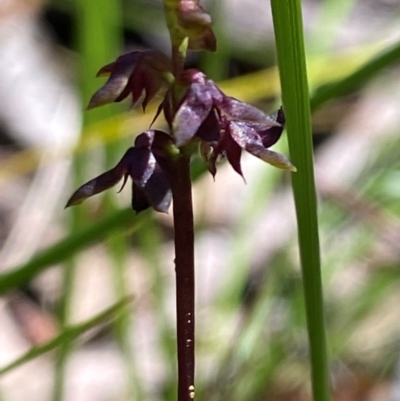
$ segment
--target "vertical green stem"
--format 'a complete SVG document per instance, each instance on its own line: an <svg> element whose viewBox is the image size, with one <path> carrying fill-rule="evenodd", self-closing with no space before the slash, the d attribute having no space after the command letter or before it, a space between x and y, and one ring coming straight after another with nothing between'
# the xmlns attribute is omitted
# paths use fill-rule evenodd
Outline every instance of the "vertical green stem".
<svg viewBox="0 0 400 401"><path fill-rule="evenodd" d="M194 261L194 227L190 170L190 158L183 155L176 161L174 170L171 175L171 183L173 198L173 203L175 242L176 297L177 323L178 376L178 401L190 401L194 398L195 340L195 312L194 308L195 296Z"/></svg>
<svg viewBox="0 0 400 401"><path fill-rule="evenodd" d="M282 91L282 99L287 121L288 140L291 160L299 171L292 175L292 181L297 217L300 255L302 270L308 333L309 337L312 374L312 386L315 401L326 401L330 400L325 332L318 231L316 192L315 187L313 165L313 154L310 109L304 45L301 6L301 0L271 0L273 18Z"/></svg>

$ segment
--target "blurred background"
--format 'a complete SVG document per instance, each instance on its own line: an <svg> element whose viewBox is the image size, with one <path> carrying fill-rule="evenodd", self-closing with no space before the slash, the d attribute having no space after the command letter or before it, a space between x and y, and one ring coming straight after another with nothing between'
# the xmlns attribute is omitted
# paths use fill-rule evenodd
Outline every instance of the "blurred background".
<svg viewBox="0 0 400 401"><path fill-rule="evenodd" d="M129 210L130 191L111 190L70 211L63 208L74 188L116 164L139 132L148 128L157 106L156 100L145 113L130 109L129 101L84 113L86 103L105 79L94 77L99 69L127 50L152 48L170 52L161 1L141 0L47 0L0 0L0 293L0 401L43 401L174 400L176 396L175 297L171 216L146 211L137 216ZM396 0L303 0L312 109L328 341L335 401L400 401L400 89L399 50L370 70L362 68L388 49L400 48L400 2ZM196 227L197 331L197 398L212 401L310 400L308 348L296 238L296 223L288 173L276 170L249 155L242 155L245 181L222 162L214 182L198 159L193 166ZM279 83L275 63L273 31L269 3L255 0L222 0L203 3L213 17L219 47L216 54L192 53L187 64L203 69L229 95L254 104L269 113L279 108ZM331 82L342 82L342 91L320 97ZM285 136L275 148L287 154Z"/></svg>

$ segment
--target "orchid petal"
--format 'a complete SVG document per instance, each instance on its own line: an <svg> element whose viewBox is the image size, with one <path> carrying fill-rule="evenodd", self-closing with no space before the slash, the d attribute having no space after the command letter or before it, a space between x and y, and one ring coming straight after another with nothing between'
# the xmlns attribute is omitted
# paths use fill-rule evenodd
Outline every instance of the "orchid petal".
<svg viewBox="0 0 400 401"><path fill-rule="evenodd" d="M169 182L165 174L161 168L157 165L154 170L152 175L149 178L144 185L140 187L150 204L155 210L160 212L167 213L169 207L172 199L172 195Z"/></svg>
<svg viewBox="0 0 400 401"><path fill-rule="evenodd" d="M111 74L114 68L115 64L115 62L113 62L111 63L106 65L101 68L96 75L96 77L98 77L107 76Z"/></svg>
<svg viewBox="0 0 400 401"><path fill-rule="evenodd" d="M259 136L261 137L262 143L265 148L268 148L274 145L280 138L284 128L283 126L276 126L265 129L267 130L258 131Z"/></svg>
<svg viewBox="0 0 400 401"><path fill-rule="evenodd" d="M224 150L227 158L232 167L238 174L244 178L241 166L241 157L242 149L233 139L230 135L226 134L224 137L223 142Z"/></svg>
<svg viewBox="0 0 400 401"><path fill-rule="evenodd" d="M283 131L285 123L285 116L282 109L281 107L275 114L270 117L274 120L281 125L272 127L264 130L257 131L260 136L264 147L268 148L275 144L279 139Z"/></svg>
<svg viewBox="0 0 400 401"><path fill-rule="evenodd" d="M268 163L276 167L294 172L298 171L297 170L286 157L278 153L265 148L262 146L255 144L248 144L245 149L250 153L255 156Z"/></svg>
<svg viewBox="0 0 400 401"><path fill-rule="evenodd" d="M124 175L124 171L119 167L117 167L106 172L91 180L84 184L75 191L68 201L65 207L74 206L80 204L88 198L93 196L110 188L117 184L121 180Z"/></svg>
<svg viewBox="0 0 400 401"><path fill-rule="evenodd" d="M195 135L204 141L209 142L218 142L220 139L220 130L219 123L215 114L215 110L212 109L197 131Z"/></svg>
<svg viewBox="0 0 400 401"><path fill-rule="evenodd" d="M178 147L185 145L195 135L202 124L206 119L210 112L213 104L211 95L207 90L205 86L198 83L193 83L189 88L182 103L179 108L174 117L173 124L172 123L175 140Z"/></svg>
<svg viewBox="0 0 400 401"><path fill-rule="evenodd" d="M163 81L163 77L160 75L155 74L151 74L150 71L144 71L143 75L144 79L144 84L145 96L142 105L142 107L144 112L146 108L149 103L159 91L162 85Z"/></svg>
<svg viewBox="0 0 400 401"><path fill-rule="evenodd" d="M119 98L120 101L127 96L119 97L124 90L128 83L129 79L127 76L121 75L114 75L112 74L108 80L105 85L98 90L92 97L86 110L89 110L115 101Z"/></svg>
<svg viewBox="0 0 400 401"><path fill-rule="evenodd" d="M242 122L230 122L229 124L228 131L233 140L243 149L264 161L276 167L292 171L297 171L287 158L282 155L267 149L264 146L261 138L255 129L251 126Z"/></svg>
<svg viewBox="0 0 400 401"><path fill-rule="evenodd" d="M266 129L275 126L281 125L278 123L259 109L246 103L244 103L234 98L225 96L223 98L219 107L230 119L238 121L256 124L261 128Z"/></svg>
<svg viewBox="0 0 400 401"><path fill-rule="evenodd" d="M150 207L150 203L142 189L136 185L134 181L132 181L132 190L131 205L132 209L138 213L147 209Z"/></svg>
<svg viewBox="0 0 400 401"><path fill-rule="evenodd" d="M105 66L98 71L98 76L110 75L108 80L92 97L87 108L90 109L112 102L118 102L124 99L131 93L133 98L133 105L138 101L143 91L146 90L144 109L147 104L160 88L164 79L164 73L171 70L170 62L167 56L160 52L156 51L134 51L121 56L116 61Z"/></svg>

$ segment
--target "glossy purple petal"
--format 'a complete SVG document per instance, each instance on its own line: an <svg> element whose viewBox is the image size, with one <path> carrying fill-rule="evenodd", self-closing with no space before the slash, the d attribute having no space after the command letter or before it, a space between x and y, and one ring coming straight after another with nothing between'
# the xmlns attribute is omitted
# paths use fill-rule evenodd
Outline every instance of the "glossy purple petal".
<svg viewBox="0 0 400 401"><path fill-rule="evenodd" d="M244 122L238 121L234 122L230 121L227 127L227 131L232 138L242 149L246 149L246 146L251 143L256 144L262 145L262 141L256 130L250 125Z"/></svg>
<svg viewBox="0 0 400 401"><path fill-rule="evenodd" d="M278 110L272 117L275 121L284 126L286 120L284 112L282 107L281 106Z"/></svg>
<svg viewBox="0 0 400 401"><path fill-rule="evenodd" d="M152 174L149 178L143 185L139 185L135 180L136 187L139 187L151 206L157 211L167 213L169 207L172 199L172 195L169 182L164 172L157 164Z"/></svg>
<svg viewBox="0 0 400 401"><path fill-rule="evenodd" d="M207 117L212 109L213 103L212 98L207 89L207 87L199 83L192 83L189 87L187 92L183 100L174 117L173 124L172 124L176 145L179 147L184 145L191 140Z"/></svg>
<svg viewBox="0 0 400 401"><path fill-rule="evenodd" d="M121 190L124 186L128 177L133 180L132 208L138 212L152 206L155 210L166 213L171 202L171 192L168 178L157 159L164 164L164 160L169 156L167 147L172 145L172 138L167 134L162 131L154 130L150 130L143 133L136 138L135 146L130 148L124 155L116 167L104 173L80 187L71 197L68 202L66 207L79 204L89 197L101 192L115 185L124 177L124 181Z"/></svg>
<svg viewBox="0 0 400 401"><path fill-rule="evenodd" d="M216 116L216 110L212 109L197 131L196 135L204 141L209 142L218 142L220 139L220 129L219 122Z"/></svg>
<svg viewBox="0 0 400 401"><path fill-rule="evenodd" d="M264 161L276 167L292 171L296 171L296 169L287 158L280 154L266 149L263 144L261 138L255 129L248 124L241 122L230 122L229 125L228 131L233 140L243 149Z"/></svg>
<svg viewBox="0 0 400 401"><path fill-rule="evenodd" d="M162 131L156 130L150 130L143 133L136 138L135 143L136 156L134 165L130 166L129 172L134 182L134 188L139 189L138 194L133 193L132 204L137 203L143 207L144 203L141 199L141 195L145 196L150 206L157 211L167 213L172 198L169 181L165 173L157 162L157 158L162 159L168 157L165 148L171 145L172 139L169 135ZM133 207L137 211L143 210L138 207Z"/></svg>
<svg viewBox="0 0 400 401"><path fill-rule="evenodd" d="M265 148L268 148L274 145L280 138L284 128L283 126L275 126L264 130L258 131L258 133L262 139L262 143Z"/></svg>
<svg viewBox="0 0 400 401"><path fill-rule="evenodd" d="M219 106L223 104L223 101L226 96L218 87L213 80L207 79L205 79L205 83L204 83L208 91L211 95L213 99L213 103L216 108L219 109Z"/></svg>
<svg viewBox="0 0 400 401"><path fill-rule="evenodd" d="M137 76L136 74L130 76L128 81L124 89L123 90L114 101L115 102L120 102L125 99L132 93L132 98L133 98L132 102L132 106L134 106L134 105L140 96L142 88L141 90L139 86L139 95L138 95L136 100L134 100L135 96L134 92L135 80L137 83Z"/></svg>
<svg viewBox="0 0 400 401"><path fill-rule="evenodd" d="M133 73L141 56L141 52L133 52L121 56L114 62L100 69L97 75L100 76L108 72L112 72L108 80L92 97L87 108L90 109L109 103L114 102L122 93L126 87L130 79L131 74Z"/></svg>
<svg viewBox="0 0 400 401"><path fill-rule="evenodd" d="M125 160L121 160L127 168L127 172L137 185L141 187L145 186L147 182L150 178L154 171L156 167L156 160L154 156L149 149L143 148L138 148L134 147L129 149L129 154Z"/></svg>
<svg viewBox="0 0 400 401"><path fill-rule="evenodd" d="M134 181L132 181L132 190L131 205L132 209L138 213L147 209L151 206L145 194L141 188L136 185Z"/></svg>
<svg viewBox="0 0 400 401"><path fill-rule="evenodd" d="M258 131L259 136L260 135L264 148L268 148L275 144L279 140L284 128L285 120L284 113L281 107L276 114L270 117L275 121L281 125L275 126L267 129Z"/></svg>
<svg viewBox="0 0 400 401"><path fill-rule="evenodd" d="M68 201L65 207L68 207L80 204L88 198L106 190L112 187L118 183L126 173L125 169L121 165L117 165L116 167L104 173L84 184L75 191Z"/></svg>
<svg viewBox="0 0 400 401"><path fill-rule="evenodd" d="M159 165L149 146L153 145L154 137L160 135L154 135L154 131L150 131L141 135L136 140L135 147L130 149L131 152L128 161L128 172L134 183L134 189L140 188L138 194L133 194L132 203L135 199L141 206L135 206L134 209L139 212L144 204L141 194L145 196L149 205L157 211L166 213L171 202L171 196L170 185L166 175Z"/></svg>
<svg viewBox="0 0 400 401"><path fill-rule="evenodd" d="M105 66L98 72L98 76L106 75L110 74L108 81L94 94L89 103L88 109L89 109L113 102L118 102L124 99L132 92L132 101L135 105L145 90L145 107L158 91L163 83L165 73L171 70L170 61L163 53L155 51L135 51L121 56L115 62Z"/></svg>
<svg viewBox="0 0 400 401"><path fill-rule="evenodd" d="M217 104L219 109L227 115L229 119L237 121L250 123L255 124L261 129L266 129L275 126L279 126L279 123L278 123L259 109L255 107L231 97L223 96L221 100L215 100L216 104Z"/></svg>
<svg viewBox="0 0 400 401"><path fill-rule="evenodd" d="M163 158L168 159L171 146L175 146L172 137L163 131L159 130L148 130L141 134L136 137L135 142L135 148L145 148L150 149L157 159Z"/></svg>
<svg viewBox="0 0 400 401"><path fill-rule="evenodd" d="M233 139L230 134L226 134L224 137L223 141L223 145L226 156L233 169L241 176L244 178L241 166L241 157L242 149Z"/></svg>

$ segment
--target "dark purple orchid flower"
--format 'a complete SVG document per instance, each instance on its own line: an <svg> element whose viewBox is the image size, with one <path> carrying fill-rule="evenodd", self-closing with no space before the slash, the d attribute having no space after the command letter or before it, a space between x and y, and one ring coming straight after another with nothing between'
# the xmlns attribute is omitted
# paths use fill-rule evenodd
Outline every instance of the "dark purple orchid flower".
<svg viewBox="0 0 400 401"><path fill-rule="evenodd" d="M297 169L282 155L267 149L277 142L283 131L285 119L281 108L274 116L268 116L257 108L226 95L217 87L215 83L198 70L186 70L182 76L179 84L186 88L181 101L176 110L171 110L170 102L164 101L164 113L172 131L177 146L181 147L196 139L201 140L201 153L208 163L209 169L214 176L216 172L215 162L220 155L226 156L235 171L242 175L240 160L242 151L244 150L276 167L293 171Z"/></svg>
<svg viewBox="0 0 400 401"><path fill-rule="evenodd" d="M165 172L165 167L168 162L167 152L166 149L172 145L172 139L169 135L162 131L156 130L150 130L141 134L136 138L134 147L129 148L118 164L112 169L89 181L76 190L67 203L66 207L77 205L81 203L88 198L114 186L123 179L122 190L129 176L132 180L132 207L135 211L139 212L151 207L157 211L166 213L171 203L171 193L169 181Z"/></svg>
<svg viewBox="0 0 400 401"><path fill-rule="evenodd" d="M114 62L103 67L99 71L97 76L110 75L108 81L94 94L89 103L88 110L108 103L121 101L132 94L132 105L135 105L144 93L144 99L142 104L143 110L161 88L166 79L167 74L171 72L171 63L167 56L160 52L151 50L147 51L134 51L121 56Z"/></svg>

